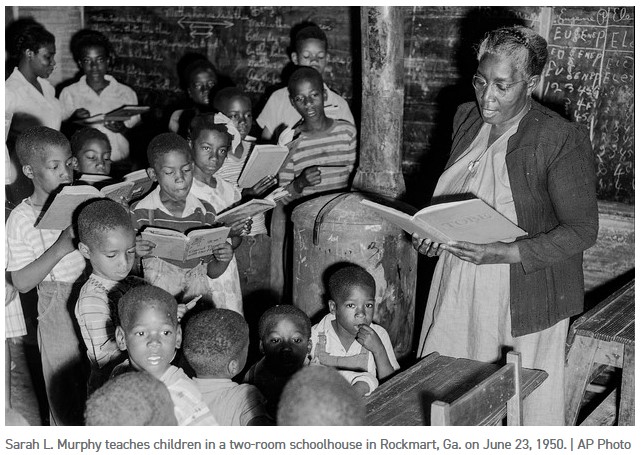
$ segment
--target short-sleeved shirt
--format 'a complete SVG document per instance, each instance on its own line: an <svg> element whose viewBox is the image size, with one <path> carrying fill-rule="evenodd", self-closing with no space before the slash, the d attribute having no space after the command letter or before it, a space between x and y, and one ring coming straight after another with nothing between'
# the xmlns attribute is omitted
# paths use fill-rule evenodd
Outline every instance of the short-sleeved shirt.
<svg viewBox="0 0 642 455"><path fill-rule="evenodd" d="M179 426L196 426L219 425L207 406L193 380L188 377L181 368L171 365L168 368L159 379L167 386L174 405L174 410Z"/></svg>
<svg viewBox="0 0 642 455"><path fill-rule="evenodd" d="M265 399L260 392L255 386L248 384L238 384L229 379L206 379L194 378L195 383L202 395L210 410L220 425L231 426L246 426L253 418L261 416L268 416L265 407Z"/></svg>
<svg viewBox="0 0 642 455"><path fill-rule="evenodd" d="M60 130L62 118L62 106L59 100L55 96L55 88L45 79L38 77L37 80L42 89L42 94L30 83L26 79L16 66L13 72L5 82L5 113L13 114L15 118L19 115L32 117L38 121L37 124L49 127L56 130ZM32 126L36 125L35 121Z"/></svg>
<svg viewBox="0 0 642 455"><path fill-rule="evenodd" d="M67 119L78 109L83 108L89 111L91 116L109 112L125 105L138 105L137 94L129 86L119 83L113 76L106 75L105 79L110 82L100 93L96 93L86 82L86 76L82 76L79 81L63 89L60 95L60 100L63 111L63 118ZM129 143L123 134L114 132L99 124L91 125L106 134L110 142L112 150L111 158L114 162L126 159L129 155ZM125 126L131 128L141 121L140 115L136 115L125 121Z"/></svg>
<svg viewBox="0 0 642 455"><path fill-rule="evenodd" d="M267 128L272 135L280 124L290 128L302 118L291 104L287 86L276 91L271 95L262 111L255 121L263 128ZM325 113L327 117L335 119L342 119L354 125L354 118L346 101L339 95L331 90L324 83L324 87L328 95L324 107Z"/></svg>
<svg viewBox="0 0 642 455"><path fill-rule="evenodd" d="M40 212L35 210L29 203L29 199L25 199L12 211L6 223L6 231L8 255L7 271L14 272L22 269L36 260L48 249L52 246L61 234L62 230L36 229L35 224ZM74 250L62 258L45 278L44 281L53 281L73 283L79 280L84 274L86 267L85 259L78 250Z"/></svg>

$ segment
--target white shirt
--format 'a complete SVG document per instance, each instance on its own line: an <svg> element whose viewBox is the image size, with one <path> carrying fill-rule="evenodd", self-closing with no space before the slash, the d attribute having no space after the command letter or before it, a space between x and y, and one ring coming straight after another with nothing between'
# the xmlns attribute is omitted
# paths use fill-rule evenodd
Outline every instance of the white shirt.
<svg viewBox="0 0 642 455"><path fill-rule="evenodd" d="M41 87L43 93L41 93L30 83L26 79L16 66L11 76L5 81L5 113L14 115L12 122L17 122L20 117L30 117L35 121L31 126L41 125L49 127L56 130L60 130L62 118L62 105L55 96L55 88L45 79L38 77L37 80Z"/></svg>

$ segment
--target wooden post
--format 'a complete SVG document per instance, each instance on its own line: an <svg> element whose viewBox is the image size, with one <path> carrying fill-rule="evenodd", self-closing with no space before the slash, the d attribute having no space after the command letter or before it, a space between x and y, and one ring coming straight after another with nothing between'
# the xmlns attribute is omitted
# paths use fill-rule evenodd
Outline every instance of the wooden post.
<svg viewBox="0 0 642 455"><path fill-rule="evenodd" d="M398 198L406 192L402 172L402 138L404 93L403 42L404 36L403 7L379 6L361 7L362 63L362 99L361 138L359 164L353 184L354 189L381 194L393 198Z"/></svg>

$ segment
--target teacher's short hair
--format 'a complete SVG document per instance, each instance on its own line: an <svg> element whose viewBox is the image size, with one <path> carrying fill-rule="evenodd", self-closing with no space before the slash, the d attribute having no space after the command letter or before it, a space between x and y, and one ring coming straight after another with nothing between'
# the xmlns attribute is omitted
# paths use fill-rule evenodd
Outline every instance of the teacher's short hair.
<svg viewBox="0 0 642 455"><path fill-rule="evenodd" d="M477 51L477 60L480 61L485 54L501 54L512 58L522 65L528 76L540 75L545 67L548 58L547 43L545 39L530 28L521 26L499 28L488 33L479 45ZM527 56L523 59L521 51L524 48L527 52Z"/></svg>

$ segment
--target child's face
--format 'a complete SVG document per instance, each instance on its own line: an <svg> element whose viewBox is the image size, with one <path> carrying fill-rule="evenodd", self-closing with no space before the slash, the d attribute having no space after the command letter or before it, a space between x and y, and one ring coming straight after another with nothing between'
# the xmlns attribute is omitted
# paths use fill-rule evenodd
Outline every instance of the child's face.
<svg viewBox="0 0 642 455"><path fill-rule="evenodd" d="M148 169L149 176L154 181L158 181L160 188L161 196L162 200L185 201L192 185L194 163L192 161L190 156L182 151L173 151L168 153L163 154L155 164L153 168Z"/></svg>
<svg viewBox="0 0 642 455"><path fill-rule="evenodd" d="M98 174L109 175L111 168L111 149L108 143L101 139L90 139L83 144L77 154L78 162L78 171L83 174Z"/></svg>
<svg viewBox="0 0 642 455"><path fill-rule="evenodd" d="M83 256L90 261L95 274L103 278L114 281L120 281L127 277L133 266L135 257L135 234L133 229L129 229L120 227L106 232L101 235L101 239L93 245L79 244L79 249Z"/></svg>
<svg viewBox="0 0 642 455"><path fill-rule="evenodd" d="M324 106L326 95L323 87L311 80L302 79L294 86L294 92L290 97L291 104L306 121L325 117Z"/></svg>
<svg viewBox="0 0 642 455"><path fill-rule="evenodd" d="M330 312L335 315L337 324L342 329L355 337L361 324L370 325L374 317L375 297L374 290L368 287L364 287L360 285L354 285L348 289L346 295L339 298L336 301L332 300L329 301Z"/></svg>
<svg viewBox="0 0 642 455"><path fill-rule="evenodd" d="M180 346L182 338L180 325L176 324L174 319L168 314L163 305L151 305L147 304L138 310L131 321L128 328L118 327L116 331L116 336L119 348L127 351L132 366L137 370L144 370L158 378L166 371L174 357L176 351Z"/></svg>
<svg viewBox="0 0 642 455"><path fill-rule="evenodd" d="M245 139L249 132L253 124L253 118L249 99L242 97L234 97L229 103L223 112L230 119L241 135L241 139Z"/></svg>
<svg viewBox="0 0 642 455"><path fill-rule="evenodd" d="M43 46L36 51L29 50L26 52L32 52L33 56L29 61L30 67L35 75L42 78L48 78L54 70L56 62L54 57L56 53L56 48L54 42Z"/></svg>
<svg viewBox="0 0 642 455"><path fill-rule="evenodd" d="M44 154L35 158L32 164L23 166L24 173L27 177L31 178L35 187L46 194L49 194L55 190L61 185L72 183L73 179L73 170L76 166L76 160L71 154L70 147L50 146Z"/></svg>
<svg viewBox="0 0 642 455"><path fill-rule="evenodd" d="M217 77L215 73L209 70L205 71L202 71L192 75L189 87L188 88L188 93L191 99L196 103L202 105L209 105L209 92L217 84Z"/></svg>
<svg viewBox="0 0 642 455"><path fill-rule="evenodd" d="M93 81L102 82L108 70L109 62L109 57L104 47L100 46L90 46L83 49L83 52L78 64L86 76L89 83Z"/></svg>
<svg viewBox="0 0 642 455"><path fill-rule="evenodd" d="M194 141L190 141L194 163L200 171L209 176L213 175L223 164L229 151L231 144L231 139L229 135L215 130L202 130Z"/></svg>
<svg viewBox="0 0 642 455"><path fill-rule="evenodd" d="M272 365L277 366L285 374L291 374L298 370L303 364L311 348L311 341L309 337L305 335L304 329L298 325L296 321L286 317L273 324L268 330L260 342L267 361Z"/></svg>
<svg viewBox="0 0 642 455"><path fill-rule="evenodd" d="M327 63L327 54L325 42L317 39L311 38L301 42L297 46L297 52L292 53L292 61L297 65L312 67L316 69L322 76Z"/></svg>

